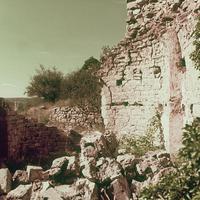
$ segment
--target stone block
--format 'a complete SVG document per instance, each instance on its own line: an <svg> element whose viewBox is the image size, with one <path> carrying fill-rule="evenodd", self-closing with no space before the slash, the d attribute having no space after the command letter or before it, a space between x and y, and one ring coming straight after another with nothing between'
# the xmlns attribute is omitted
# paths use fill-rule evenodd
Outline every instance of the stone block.
<svg viewBox="0 0 200 200"><path fill-rule="evenodd" d="M2 168L4 169L0 169L0 194L4 194L8 193L11 189L12 177L8 168Z"/></svg>
<svg viewBox="0 0 200 200"><path fill-rule="evenodd" d="M19 186L15 189L9 192L7 196L7 200L30 200L31 196L32 185L31 184L29 185L21 185Z"/></svg>
<svg viewBox="0 0 200 200"><path fill-rule="evenodd" d="M38 166L32 166L28 165L27 168L27 170L26 170L28 174L28 178L29 182L32 182L36 180L43 180L43 171L42 167Z"/></svg>

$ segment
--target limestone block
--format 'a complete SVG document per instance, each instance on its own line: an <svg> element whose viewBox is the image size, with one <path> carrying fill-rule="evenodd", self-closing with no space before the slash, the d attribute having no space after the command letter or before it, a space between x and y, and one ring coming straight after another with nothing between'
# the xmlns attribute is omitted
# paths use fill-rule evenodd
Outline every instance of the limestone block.
<svg viewBox="0 0 200 200"><path fill-rule="evenodd" d="M19 184L23 184L28 182L28 172L23 170L19 170L15 171L15 172L12 178L12 180L15 182L13 183Z"/></svg>
<svg viewBox="0 0 200 200"><path fill-rule="evenodd" d="M62 195L62 194L57 191L57 190L53 188L50 188L48 189L44 192L41 194L42 199L41 197L41 199L56 200L63 200Z"/></svg>
<svg viewBox="0 0 200 200"><path fill-rule="evenodd" d="M74 184L70 185L64 185L56 186L55 189L60 195L61 193L62 198L65 199L82 200L80 199L94 200L98 200L98 194L96 184L87 180L88 179L78 179Z"/></svg>
<svg viewBox="0 0 200 200"><path fill-rule="evenodd" d="M78 176L79 174L79 167L77 158L74 156L68 157L70 156L63 156L65 157L58 158L54 160L51 167L47 172L48 172L50 177L54 180L57 176L62 176L62 178L64 178L68 176L72 177L73 176Z"/></svg>
<svg viewBox="0 0 200 200"><path fill-rule="evenodd" d="M28 179L31 183L32 182L36 180L43 180L43 171L42 167L38 166L34 166L28 165L27 168L27 170L26 170L28 174Z"/></svg>
<svg viewBox="0 0 200 200"><path fill-rule="evenodd" d="M122 176L122 168L120 164L114 159L106 158L101 158L97 161L96 166L98 177L98 179L101 183L109 181L112 181L116 179L121 176Z"/></svg>
<svg viewBox="0 0 200 200"><path fill-rule="evenodd" d="M123 155L119 155L117 158L117 162L120 163L123 168L125 172L126 177L129 179L133 178L136 174L135 168L137 163L138 164L140 161L140 159L135 157L134 155L130 154L125 154Z"/></svg>
<svg viewBox="0 0 200 200"><path fill-rule="evenodd" d="M4 193L2 194L8 193L11 189L12 176L11 175L8 168L3 168L1 169L0 170L0 194L1 194Z"/></svg>
<svg viewBox="0 0 200 200"><path fill-rule="evenodd" d="M193 107L193 116L198 117L200 117L200 104L194 104Z"/></svg>
<svg viewBox="0 0 200 200"><path fill-rule="evenodd" d="M130 200L131 196L131 192L129 188L128 183L126 179L127 178L121 177L117 178L119 179L114 180L111 184L111 189L113 192L114 199L119 200Z"/></svg>
<svg viewBox="0 0 200 200"><path fill-rule="evenodd" d="M19 186L15 189L9 192L7 196L7 200L30 200L31 196L32 185L31 184L29 185L21 185Z"/></svg>

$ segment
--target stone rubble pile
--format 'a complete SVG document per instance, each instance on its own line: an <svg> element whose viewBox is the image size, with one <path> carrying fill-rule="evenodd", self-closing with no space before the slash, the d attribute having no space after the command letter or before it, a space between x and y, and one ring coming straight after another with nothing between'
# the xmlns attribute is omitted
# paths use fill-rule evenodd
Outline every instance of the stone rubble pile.
<svg viewBox="0 0 200 200"><path fill-rule="evenodd" d="M139 158L131 154L119 154L118 146L116 138L111 133L103 134L97 131L95 132L86 134L80 141L81 153L74 156L65 156L55 159L49 169L45 171L39 166L34 166L28 165L26 170L17 170L12 176L7 168L0 168L0 199L15 200L67 200L103 200L107 199L126 200L136 200L141 190L146 186L151 184L155 184L160 180L162 176L174 170L170 159L170 155L164 151L150 152Z"/></svg>

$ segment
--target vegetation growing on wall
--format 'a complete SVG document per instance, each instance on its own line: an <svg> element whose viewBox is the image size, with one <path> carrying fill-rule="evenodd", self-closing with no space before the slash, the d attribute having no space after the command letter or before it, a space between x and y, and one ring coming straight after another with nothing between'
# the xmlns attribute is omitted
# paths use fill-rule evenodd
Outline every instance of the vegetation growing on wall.
<svg viewBox="0 0 200 200"><path fill-rule="evenodd" d="M193 43L195 47L195 49L193 53L191 54L191 58L193 61L195 65L195 68L198 70L200 70L200 18L199 16L198 20L195 30L193 34L194 38L194 42Z"/></svg>
<svg viewBox="0 0 200 200"><path fill-rule="evenodd" d="M160 115L157 113L150 121L147 131L147 133L143 136L137 136L133 135L129 136L125 136L120 139L120 147L121 149L125 149L127 153L131 153L137 156L142 156L149 151L154 151L159 149L163 149L164 147L163 145L159 146L156 146L154 143L155 139L155 135L157 131L161 131L159 130L163 128L161 126Z"/></svg>
<svg viewBox="0 0 200 200"><path fill-rule="evenodd" d="M183 147L180 151L179 156L180 161L177 166L177 170L173 173L169 175L164 177L157 185L144 189L141 195L141 199L154 199L175 200L180 199L187 200L191 200L199 199L200 185L200 147L199 149L200 143L200 118L196 118L191 125L186 125L184 129L183 138Z"/></svg>

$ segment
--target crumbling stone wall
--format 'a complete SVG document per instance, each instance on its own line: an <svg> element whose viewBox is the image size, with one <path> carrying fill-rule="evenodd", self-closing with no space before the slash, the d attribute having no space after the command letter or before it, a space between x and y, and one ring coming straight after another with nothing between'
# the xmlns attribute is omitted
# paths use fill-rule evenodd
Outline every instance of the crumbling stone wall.
<svg viewBox="0 0 200 200"><path fill-rule="evenodd" d="M31 161L37 160L38 162L42 159L49 157L51 154L60 153L65 151L66 137L64 133L60 130L55 127L48 127L43 124L37 123L26 119L23 115L19 115L15 112L9 110L6 117L7 124L8 144L8 159L10 160L19 162L24 160Z"/></svg>
<svg viewBox="0 0 200 200"><path fill-rule="evenodd" d="M199 14L200 4L197 0L182 0L178 1L172 0L128 0L127 5L127 29L125 38L115 47L111 49L104 50L101 60L103 64L99 72L104 84L102 91L102 114L106 129L112 130L118 134L133 134L142 135L146 134L148 127L152 118L158 113L161 117L161 122L162 126L158 132L163 133L165 145L166 149L172 153L177 152L181 145L182 128L186 122L190 122L195 116L199 116L200 112L200 90L198 76L198 72L195 71L194 66L189 56L193 49L192 39L192 35L196 22L196 18Z"/></svg>
<svg viewBox="0 0 200 200"><path fill-rule="evenodd" d="M66 106L62 107L56 107L50 110L50 124L55 124L56 126L61 128L67 132L71 130L74 130L79 132L83 131L94 130L103 130L104 128L103 121L101 116L99 112L92 111L88 108L87 107L83 108L76 106Z"/></svg>

